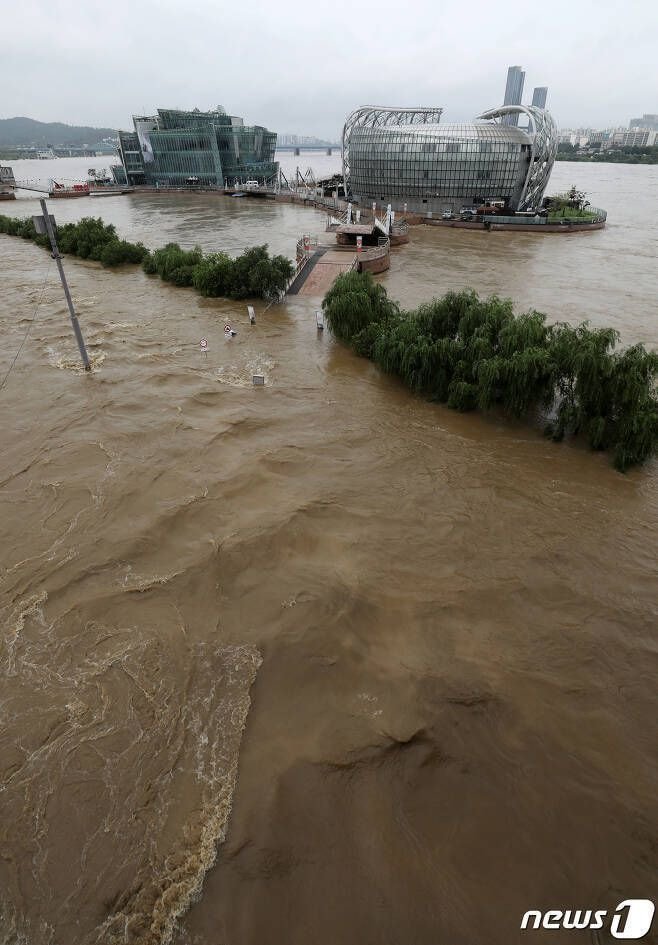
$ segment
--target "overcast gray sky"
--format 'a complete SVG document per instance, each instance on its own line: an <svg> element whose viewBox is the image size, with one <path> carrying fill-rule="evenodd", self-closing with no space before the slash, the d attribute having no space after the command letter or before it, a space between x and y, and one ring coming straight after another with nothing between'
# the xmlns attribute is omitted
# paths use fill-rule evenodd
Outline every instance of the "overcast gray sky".
<svg viewBox="0 0 658 945"><path fill-rule="evenodd" d="M560 126L624 124L645 112L658 112L658 3L654 0L409 0L382 2L371 0L276 0L270 3L202 0L111 0L105 3L58 0L13 0L0 39L0 117L29 116L40 120L128 128L132 113L151 113L158 107L211 108L221 103L227 111L277 131L337 138L345 115L359 104L444 105L446 121L469 120L484 109L502 103L507 66L518 63L526 69L526 101L535 85L549 85L548 106Z"/></svg>

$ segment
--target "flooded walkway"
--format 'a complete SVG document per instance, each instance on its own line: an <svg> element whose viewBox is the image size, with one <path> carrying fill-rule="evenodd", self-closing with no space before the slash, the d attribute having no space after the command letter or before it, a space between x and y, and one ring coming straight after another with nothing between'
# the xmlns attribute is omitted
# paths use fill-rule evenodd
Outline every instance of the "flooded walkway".
<svg viewBox="0 0 658 945"><path fill-rule="evenodd" d="M304 296L324 296L335 280L343 272L350 271L355 265L356 254L333 249L328 249L318 258L303 284L298 290L298 294Z"/></svg>

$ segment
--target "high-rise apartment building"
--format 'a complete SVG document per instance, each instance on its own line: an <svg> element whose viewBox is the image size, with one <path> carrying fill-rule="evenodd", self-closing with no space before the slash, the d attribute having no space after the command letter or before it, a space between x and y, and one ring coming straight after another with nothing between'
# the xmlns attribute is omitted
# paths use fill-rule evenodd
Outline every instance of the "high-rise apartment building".
<svg viewBox="0 0 658 945"><path fill-rule="evenodd" d="M523 90L525 77L525 73L520 66L510 66L508 70L504 100L503 105L520 105L522 100ZM518 112L507 116L502 119L503 123L511 125L518 125Z"/></svg>
<svg viewBox="0 0 658 945"><path fill-rule="evenodd" d="M658 114L645 114L640 118L632 118L629 123L629 130L638 129L642 129L658 131Z"/></svg>

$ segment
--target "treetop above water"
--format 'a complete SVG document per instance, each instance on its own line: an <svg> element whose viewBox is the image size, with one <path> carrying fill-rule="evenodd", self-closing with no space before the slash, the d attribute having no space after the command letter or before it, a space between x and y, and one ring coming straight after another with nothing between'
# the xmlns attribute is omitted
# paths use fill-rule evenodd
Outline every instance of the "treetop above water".
<svg viewBox="0 0 658 945"><path fill-rule="evenodd" d="M656 396L658 354L638 345L617 352L618 333L610 328L597 329L584 322L575 327L567 323L547 324L545 315L536 311L515 315L510 299L480 299L473 290L450 293L405 313L369 275L352 272L340 275L322 302L332 332L360 355L370 358L386 372L399 376L414 392L462 411L500 407L516 417L543 414L546 434L558 442L568 433L583 435L594 450L612 450L615 468L623 471L653 455L658 441L658 400Z"/></svg>
<svg viewBox="0 0 658 945"><path fill-rule="evenodd" d="M99 262L110 269L123 264L141 264L145 272L181 287L193 287L204 296L240 299L252 297L275 298L284 290L295 269L286 257L279 255L270 257L266 245L249 248L235 259L223 253L204 254L200 247L185 251L175 242L151 252L143 244L120 240L113 225L104 223L100 218L85 217L76 223L68 223L57 227L58 247L62 253ZM48 237L37 233L31 218L18 219L0 215L0 232L28 239L45 248L50 249Z"/></svg>

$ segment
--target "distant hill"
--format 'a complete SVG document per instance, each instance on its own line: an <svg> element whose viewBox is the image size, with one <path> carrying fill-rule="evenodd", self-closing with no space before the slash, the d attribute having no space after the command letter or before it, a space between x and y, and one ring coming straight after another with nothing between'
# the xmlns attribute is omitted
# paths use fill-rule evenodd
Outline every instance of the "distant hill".
<svg viewBox="0 0 658 945"><path fill-rule="evenodd" d="M117 133L116 129L69 125L62 123L46 123L23 117L0 119L0 147L6 148L17 147L79 147L96 144L106 137L116 137Z"/></svg>

